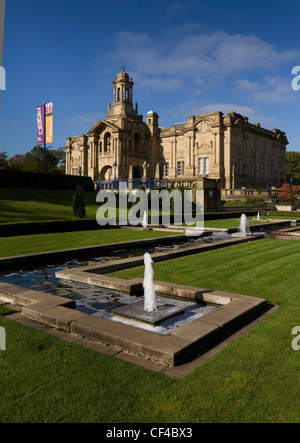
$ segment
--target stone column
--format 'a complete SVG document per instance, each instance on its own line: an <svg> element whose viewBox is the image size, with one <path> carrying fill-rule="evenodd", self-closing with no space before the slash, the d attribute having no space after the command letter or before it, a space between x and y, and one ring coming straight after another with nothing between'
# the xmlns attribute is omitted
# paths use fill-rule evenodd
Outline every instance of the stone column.
<svg viewBox="0 0 300 443"><path fill-rule="evenodd" d="M66 175L71 175L71 150L70 148L66 148Z"/></svg>

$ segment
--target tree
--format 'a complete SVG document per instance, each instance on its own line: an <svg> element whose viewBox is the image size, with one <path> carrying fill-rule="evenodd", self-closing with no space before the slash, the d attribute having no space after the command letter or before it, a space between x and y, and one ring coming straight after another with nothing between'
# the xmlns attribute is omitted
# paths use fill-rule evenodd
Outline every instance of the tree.
<svg viewBox="0 0 300 443"><path fill-rule="evenodd" d="M290 182L291 178L293 180L293 184L298 185L300 185L300 152L290 151L292 152L287 152L286 156L287 166L287 178Z"/></svg>
<svg viewBox="0 0 300 443"><path fill-rule="evenodd" d="M57 158L58 163L57 164L57 173L65 174L66 158L66 153L64 149L65 148L59 148L56 150L51 151L53 155Z"/></svg>
<svg viewBox="0 0 300 443"><path fill-rule="evenodd" d="M22 170L24 166L25 156L24 154L16 154L8 159L7 163L7 167L8 169L21 171Z"/></svg>
<svg viewBox="0 0 300 443"><path fill-rule="evenodd" d="M40 146L35 146L31 151L26 153L24 161L23 171L40 172L44 172L44 148ZM57 173L57 167L59 160L53 152L46 148L46 173Z"/></svg>
<svg viewBox="0 0 300 443"><path fill-rule="evenodd" d="M282 188L281 192L278 196L282 201L283 202L287 203L292 204L296 203L299 200L300 196L300 186L292 186L288 183L282 186Z"/></svg>
<svg viewBox="0 0 300 443"><path fill-rule="evenodd" d="M74 194L73 201L73 213L76 217L80 219L85 217L86 215L85 205L84 200L82 187L79 184L76 189L75 196Z"/></svg>
<svg viewBox="0 0 300 443"><path fill-rule="evenodd" d="M0 169L5 169L7 166L7 162L8 156L6 151L2 151L4 152L0 152Z"/></svg>

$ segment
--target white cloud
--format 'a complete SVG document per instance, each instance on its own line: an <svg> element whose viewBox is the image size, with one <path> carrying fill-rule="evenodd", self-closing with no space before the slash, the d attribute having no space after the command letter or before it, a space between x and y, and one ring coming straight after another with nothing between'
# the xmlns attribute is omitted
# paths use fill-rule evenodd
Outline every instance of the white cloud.
<svg viewBox="0 0 300 443"><path fill-rule="evenodd" d="M291 102L295 100L296 96L291 86L291 78L273 77L266 77L260 82L252 82L248 80L240 80L236 83L239 89L248 93L256 102L267 103L287 103Z"/></svg>
<svg viewBox="0 0 300 443"><path fill-rule="evenodd" d="M187 85L215 81L221 81L229 75L239 75L243 72L250 72L275 71L283 64L297 60L299 52L295 50L280 50L274 45L254 35L229 34L222 31L217 31L209 33L196 33L188 35L179 33L175 38L170 33L166 36L160 35L153 37L146 33L121 32L114 36L114 50L107 55L115 62L127 66L139 81L143 80L148 83L150 79L156 79L157 83L166 88L172 90L176 85L175 80ZM151 83L156 88L156 82Z"/></svg>

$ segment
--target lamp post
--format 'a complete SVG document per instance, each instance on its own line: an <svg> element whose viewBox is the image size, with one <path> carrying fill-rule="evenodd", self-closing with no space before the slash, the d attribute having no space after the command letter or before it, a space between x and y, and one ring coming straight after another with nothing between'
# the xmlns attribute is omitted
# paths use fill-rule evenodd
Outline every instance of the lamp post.
<svg viewBox="0 0 300 443"><path fill-rule="evenodd" d="M46 102L43 103L44 109L44 172L46 175Z"/></svg>
<svg viewBox="0 0 300 443"><path fill-rule="evenodd" d="M145 179L145 188L147 188L147 169L149 169L149 164L146 163L148 162L144 162L143 167L142 165L143 171L143 179Z"/></svg>
<svg viewBox="0 0 300 443"><path fill-rule="evenodd" d="M117 166L118 166L116 162L113 164L114 170L114 181L116 181L116 170Z"/></svg>

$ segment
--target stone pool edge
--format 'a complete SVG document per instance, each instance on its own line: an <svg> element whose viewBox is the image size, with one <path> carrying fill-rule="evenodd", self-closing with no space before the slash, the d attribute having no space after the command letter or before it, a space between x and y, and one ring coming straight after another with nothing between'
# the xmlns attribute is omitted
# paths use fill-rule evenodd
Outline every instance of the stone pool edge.
<svg viewBox="0 0 300 443"><path fill-rule="evenodd" d="M160 282L155 282L156 288L164 293L221 305L218 309L164 336L145 330L103 318L90 315L75 310L76 303L72 300L6 283L0 283L0 302L21 306L21 315L26 318L79 336L117 347L137 355L172 366L177 366L188 360L196 357L209 343L217 340L239 323L244 322L264 309L267 302L263 299L234 294ZM131 285L141 285L143 279L135 279L125 283Z"/></svg>

